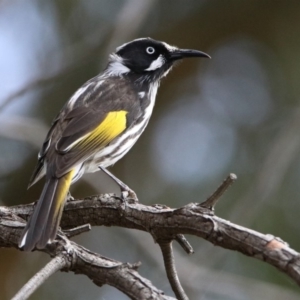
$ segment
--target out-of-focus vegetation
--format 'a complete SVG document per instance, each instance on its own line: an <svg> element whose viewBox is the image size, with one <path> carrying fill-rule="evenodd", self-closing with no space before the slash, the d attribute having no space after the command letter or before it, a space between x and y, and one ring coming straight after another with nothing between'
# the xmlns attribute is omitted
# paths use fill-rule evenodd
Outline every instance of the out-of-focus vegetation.
<svg viewBox="0 0 300 300"><path fill-rule="evenodd" d="M146 204L160 203L175 207L205 199L229 172L237 173L239 179L217 206L216 213L226 219L262 232L276 235L287 241L296 250L300 250L300 83L300 1L243 1L173 0L163 1L115 0L41 1L1 0L0 5L0 192L0 205L12 205L37 201L43 182L26 191L28 181L35 164L37 153L52 119L77 88L104 68L108 53L114 51L115 47L134 38L148 36L182 47L199 49L210 54L213 60L187 60L179 66L162 82L153 116L146 131L128 155L111 170L138 193L140 201ZM300 294L298 287L288 277L262 262L219 248L199 239L190 238L196 253L189 257L175 244L178 271L184 287L192 299L212 300L223 299L297 299ZM168 294L172 295L163 267L159 249L148 234L117 228L93 228L92 232L84 234L75 239L86 247L107 256L127 262L143 261L140 272ZM31 299L127 299L124 295L110 287L97 288L86 277L60 273L53 276ZM41 253L25 253L3 248L0 252L0 283L1 299L9 299L49 258ZM118 192L117 186L99 172L85 177L71 189L73 196L78 197L107 192Z"/></svg>

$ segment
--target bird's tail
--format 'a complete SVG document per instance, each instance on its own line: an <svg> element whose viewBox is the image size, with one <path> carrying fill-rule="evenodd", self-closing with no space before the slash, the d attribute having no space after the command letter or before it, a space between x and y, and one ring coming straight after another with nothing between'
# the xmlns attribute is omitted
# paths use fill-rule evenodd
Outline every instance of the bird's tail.
<svg viewBox="0 0 300 300"><path fill-rule="evenodd" d="M35 209L23 232L19 242L19 247L24 249L24 251L32 251L35 247L41 249L45 247L47 243L52 241L55 239L60 221L66 197L70 186L74 171L71 171L60 178L51 177L47 179L40 198Z"/></svg>

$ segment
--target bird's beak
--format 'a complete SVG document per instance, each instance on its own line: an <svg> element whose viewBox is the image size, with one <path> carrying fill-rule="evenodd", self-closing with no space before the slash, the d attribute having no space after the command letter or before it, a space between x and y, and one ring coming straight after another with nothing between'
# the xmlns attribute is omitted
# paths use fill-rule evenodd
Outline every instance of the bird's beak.
<svg viewBox="0 0 300 300"><path fill-rule="evenodd" d="M190 57L202 57L211 58L209 55L201 51L189 49L175 49L177 50L173 50L170 54L172 60L177 60Z"/></svg>

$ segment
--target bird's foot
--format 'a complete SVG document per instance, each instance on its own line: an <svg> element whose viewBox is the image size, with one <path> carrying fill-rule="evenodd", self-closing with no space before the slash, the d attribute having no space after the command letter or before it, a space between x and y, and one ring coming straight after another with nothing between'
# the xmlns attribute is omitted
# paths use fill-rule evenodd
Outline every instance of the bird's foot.
<svg viewBox="0 0 300 300"><path fill-rule="evenodd" d="M69 201L73 201L76 199L71 195L70 190L67 195L67 202Z"/></svg>
<svg viewBox="0 0 300 300"><path fill-rule="evenodd" d="M121 196L119 197L115 196L115 197L123 202L134 203L138 202L138 199L136 193L131 189L123 182L106 169L100 166L99 167L100 171L101 170L111 178L120 188L121 192Z"/></svg>
<svg viewBox="0 0 300 300"><path fill-rule="evenodd" d="M121 203L119 207L120 214L123 216L125 214L126 216L126 211L128 203L129 204L134 204L138 202L138 199L135 192L129 188L125 190L121 189L121 193L120 196L114 195L116 196L113 196L115 199L120 200Z"/></svg>
<svg viewBox="0 0 300 300"><path fill-rule="evenodd" d="M121 197L119 197L123 200L122 201L134 204L135 203L139 201L135 192L128 187L126 188L128 189L121 189Z"/></svg>

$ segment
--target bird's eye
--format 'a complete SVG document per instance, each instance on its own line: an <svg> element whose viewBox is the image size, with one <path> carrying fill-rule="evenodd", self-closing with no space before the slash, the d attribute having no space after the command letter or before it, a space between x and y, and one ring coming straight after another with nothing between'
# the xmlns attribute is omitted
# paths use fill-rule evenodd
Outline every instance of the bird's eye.
<svg viewBox="0 0 300 300"><path fill-rule="evenodd" d="M153 47L147 47L146 50L147 53L151 55L152 54L156 51L155 50Z"/></svg>

